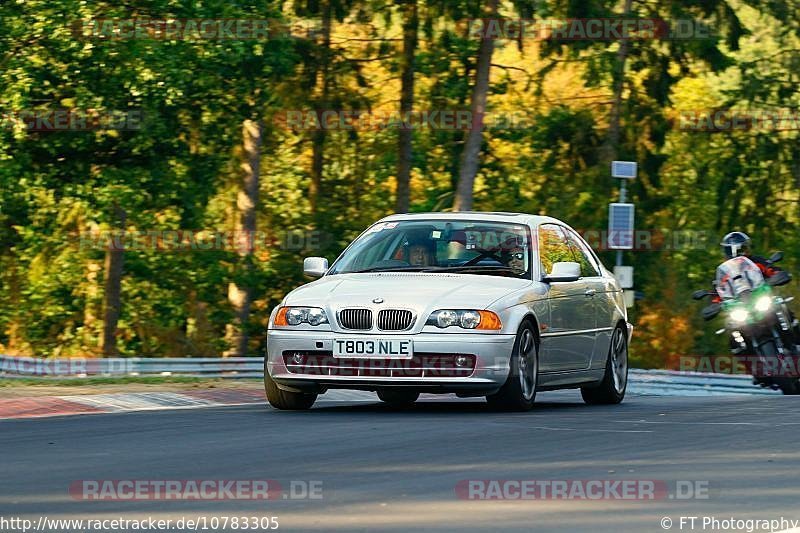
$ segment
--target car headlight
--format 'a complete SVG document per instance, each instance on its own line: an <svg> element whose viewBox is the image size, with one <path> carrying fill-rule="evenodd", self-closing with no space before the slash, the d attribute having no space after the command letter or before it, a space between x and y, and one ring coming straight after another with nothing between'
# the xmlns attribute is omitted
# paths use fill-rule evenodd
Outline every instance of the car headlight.
<svg viewBox="0 0 800 533"><path fill-rule="evenodd" d="M742 308L736 308L730 312L730 316L733 321L741 323L745 322L749 319L749 314L747 310Z"/></svg>
<svg viewBox="0 0 800 533"><path fill-rule="evenodd" d="M755 308L757 311L764 312L768 311L771 307L772 302L772 298L769 296L762 296L756 300L755 304Z"/></svg>
<svg viewBox="0 0 800 533"><path fill-rule="evenodd" d="M323 309L314 307L283 307L279 309L274 321L274 326L295 326L304 323L314 326L328 323L327 315Z"/></svg>
<svg viewBox="0 0 800 533"><path fill-rule="evenodd" d="M498 330L502 329L502 324L498 316L494 313L490 311L480 310L446 310L435 310L427 320L426 325L432 325L441 328L446 328L452 326L458 326L465 329Z"/></svg>

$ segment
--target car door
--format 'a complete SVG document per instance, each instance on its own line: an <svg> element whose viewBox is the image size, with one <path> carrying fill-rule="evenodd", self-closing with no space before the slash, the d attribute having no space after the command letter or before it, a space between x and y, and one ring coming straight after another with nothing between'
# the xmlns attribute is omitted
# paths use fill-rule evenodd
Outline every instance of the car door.
<svg viewBox="0 0 800 533"><path fill-rule="evenodd" d="M547 301L549 310L549 319L547 323L541 324L542 350L540 354L540 367L542 372L554 372L576 370L586 368L591 358L594 342L594 324L587 328L586 323L594 320L594 309L591 295L586 295L589 288L585 278L572 282L554 282L548 283ZM540 272L544 275L551 272L553 263L565 261L580 263L567 235L567 230L559 224L541 224L537 232L540 266Z"/></svg>
<svg viewBox="0 0 800 533"><path fill-rule="evenodd" d="M579 322L576 327L587 337L592 336L591 347L583 355L582 368L590 368L593 361L597 359L598 347L604 343L598 343L598 328L600 324L611 324L611 307L606 304L608 285L608 281L603 276L597 260L587 243L572 229L566 228L566 234L577 261L581 266L581 279L585 285L584 293L588 304L581 316L576 317Z"/></svg>

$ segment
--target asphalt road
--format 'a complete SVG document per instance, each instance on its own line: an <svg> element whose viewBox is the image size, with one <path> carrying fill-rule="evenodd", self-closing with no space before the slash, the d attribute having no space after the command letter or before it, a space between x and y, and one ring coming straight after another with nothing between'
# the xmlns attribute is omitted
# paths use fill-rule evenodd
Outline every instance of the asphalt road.
<svg viewBox="0 0 800 533"><path fill-rule="evenodd" d="M800 445L800 405L796 398L779 396L685 398L633 396L617 407L586 407L575 392L541 393L534 412L517 414L490 412L481 401L446 399L423 401L410 411L391 410L378 403L320 402L310 412L279 412L263 406L231 407L0 421L0 516L91 519L123 517L128 519L242 516L277 516L281 531L461 531L658 532L664 516L673 520L672 530L679 531L680 516L750 519L800 519ZM322 498L297 500L147 501L75 501L68 489L77 480L128 480L276 479L286 489L292 480L322 483ZM455 487L465 480L653 480L669 491L653 500L623 500L613 495L605 500L563 499L512 501L478 501L461 498ZM683 499L689 485L705 497Z"/></svg>

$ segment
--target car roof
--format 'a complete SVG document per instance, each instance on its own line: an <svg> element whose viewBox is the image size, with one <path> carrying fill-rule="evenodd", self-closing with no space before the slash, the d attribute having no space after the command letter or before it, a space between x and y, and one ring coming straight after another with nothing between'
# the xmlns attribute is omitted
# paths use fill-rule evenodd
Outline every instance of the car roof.
<svg viewBox="0 0 800 533"><path fill-rule="evenodd" d="M534 226L548 222L565 224L554 218L547 216L508 212L457 211L459 212L429 212L394 214L383 218L378 222L386 222L406 220L435 220L439 219L460 220L469 220L524 223Z"/></svg>

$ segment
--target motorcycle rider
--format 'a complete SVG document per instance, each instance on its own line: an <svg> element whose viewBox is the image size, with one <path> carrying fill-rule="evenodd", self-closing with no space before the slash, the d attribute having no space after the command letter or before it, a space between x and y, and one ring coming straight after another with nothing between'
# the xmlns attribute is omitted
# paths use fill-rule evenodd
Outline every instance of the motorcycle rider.
<svg viewBox="0 0 800 533"><path fill-rule="evenodd" d="M738 231L733 231L724 236L720 244L727 259L732 259L733 257L742 256L746 257L758 266L765 278L770 277L782 269L769 264L767 259L759 256L751 255L751 248L752 242L750 238L746 233Z"/></svg>
<svg viewBox="0 0 800 533"><path fill-rule="evenodd" d="M751 246L752 242L750 238L746 233L738 231L733 231L724 236L720 244L727 259L741 256L745 257L754 263L761 271L765 279L773 276L782 269L769 263L765 258L751 254ZM789 319L794 333L796 345L800 345L800 324L796 319L794 313L790 311ZM717 294L712 299L712 303L721 303L721 297Z"/></svg>
<svg viewBox="0 0 800 533"><path fill-rule="evenodd" d="M766 281L780 273L784 279L776 279L777 284L782 284L791 279L780 268L773 265L768 259L752 254L751 247L752 241L746 233L739 231L733 231L724 236L720 244L726 261L717 267L712 300L716 304L720 304L724 298L734 298L757 287L763 281L755 278L763 277ZM753 382L765 386L779 386L785 394L798 394L800 384L797 380L798 353L800 355L800 324L795 318L794 314L784 306L788 313L788 323L793 341L774 344L773 354L777 355L779 344L788 349L788 353L781 351L780 359L784 365L793 360L793 365L784 368L787 374L774 374L773 370L757 367L755 362L751 362L747 372L753 374ZM741 330L738 339L733 334L730 338L731 353L738 356L743 354L749 357L759 353L760 343L753 344L749 338L745 347Z"/></svg>
<svg viewBox="0 0 800 533"><path fill-rule="evenodd" d="M769 264L768 260L760 256L752 255L751 250L752 240L746 233L739 231L734 231L725 235L720 243L723 253L728 260L740 256L745 257L754 263L762 273L765 279L774 275L782 269L773 265ZM721 303L721 297L717 294L712 299L712 303Z"/></svg>

